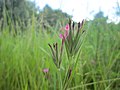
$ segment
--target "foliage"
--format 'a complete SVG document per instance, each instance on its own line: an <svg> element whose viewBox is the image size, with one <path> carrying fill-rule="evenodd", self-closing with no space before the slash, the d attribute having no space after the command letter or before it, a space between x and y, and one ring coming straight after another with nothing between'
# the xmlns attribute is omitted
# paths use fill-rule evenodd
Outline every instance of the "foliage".
<svg viewBox="0 0 120 90"><path fill-rule="evenodd" d="M15 32L9 33L9 32L7 28L2 32L0 32L0 89L3 90L28 90L26 89L33 90L54 90L58 89L62 90L66 87L65 89L70 90L78 89L79 90L106 90L104 89L113 90L119 90L120 86L119 87L120 79L120 70L119 72L120 64L120 38L120 23L116 25L112 23L107 24L105 19L96 19L92 21L87 21L83 30L85 29L87 31L87 35L83 44L81 48L81 52L78 57L79 58L72 59L73 63L76 59L78 61L76 64L71 76L69 80L67 82L65 78L65 77L69 76L70 71L69 67L70 63L68 58L66 54L63 54L63 59L61 65L61 70L57 69L52 60L50 50L48 46L48 43L52 43L56 41L58 41L58 43L61 43L61 40L59 38L58 32L53 32L53 34L49 34L45 32L40 32L42 31L41 29L38 33L35 29L36 25L35 22L35 18L33 18L32 25L30 25L24 33L19 32L21 33L15 36L11 34ZM44 67L49 69L49 71L47 72L43 72ZM64 86L65 81L67 83L66 86ZM50 27L54 30L56 29L54 28ZM66 52L66 50L63 51Z"/></svg>
<svg viewBox="0 0 120 90"><path fill-rule="evenodd" d="M1 9L0 13L1 11L0 16L1 16L0 19L4 17L4 14L8 14L6 15L8 16L12 19L14 20L18 18L23 19L21 20L27 19L31 16L29 15L32 15L32 13L37 11L37 9L34 4L33 2L24 0L19 0L21 1L17 0L0 0L0 11ZM5 13L4 11L5 9Z"/></svg>
<svg viewBox="0 0 120 90"><path fill-rule="evenodd" d="M11 2L8 0L4 0L6 2L10 2L7 4L2 4L3 0L0 1L0 5L6 6L12 5L12 1L17 1L17 6L13 8L18 10L11 11L11 7L3 9L2 14L0 12L0 17L7 21L8 25L4 22L5 26L2 32L0 30L0 90L119 90L120 86L120 23L116 24L112 23L106 23L107 18L102 17L100 18L96 18L90 21L86 21L82 30L78 35L77 39L75 39L77 32L69 31L69 35L65 34L62 34L62 41L67 40L66 45L62 43L59 37L61 27L66 25L67 21L66 17L71 17L59 10L53 10L48 6L45 7L43 11L38 14L36 12L34 13L35 8L33 3L30 3L29 6L23 5L23 9L21 9L21 5L18 4L23 4L23 2L27 2L23 0L19 1L20 0L11 0ZM61 43L63 49L62 60L58 66L55 61L51 56L51 52L49 47L51 43L55 43L52 48L54 49L55 56L56 58L58 54L61 58L60 52L56 54L57 50L56 47L61 49ZM77 29L84 24L81 21L78 25L72 24L72 29ZM12 15L10 14L15 14L15 21L18 19L19 23L13 23ZM85 29L85 35L84 39L81 44L79 40L83 39L82 33ZM41 28L41 24L45 24L45 28ZM71 36L73 36L72 41L68 41ZM29 12L29 14L22 14L22 12ZM3 23L0 20L0 29ZM24 20L28 20L31 20L27 22L27 26ZM20 25L24 26L26 28L21 28ZM17 34L14 33L17 29ZM71 26L71 23L69 22L69 26ZM75 50L78 53L74 53ZM48 23L49 27L46 26ZM16 26L14 29L14 25ZM48 43L50 43L49 45L48 47ZM68 49L64 47L68 47ZM30 14L35 13L32 15ZM54 58L57 60L59 59Z"/></svg>
<svg viewBox="0 0 120 90"><path fill-rule="evenodd" d="M0 0L0 20L2 24L1 30L2 29L5 27L7 26L5 25L9 25L11 27L9 28L11 31L11 28L15 28L16 28L16 25L17 27L17 23L20 27L24 28L24 24L26 27L29 20L30 22L30 18L31 19L33 14L37 15L36 14L36 13L38 10L34 4L33 2L24 0ZM18 31L15 29L16 33Z"/></svg>
<svg viewBox="0 0 120 90"><path fill-rule="evenodd" d="M71 16L67 14L62 12L62 11L58 9L59 10L54 10L48 5L46 5L43 9L43 11L40 11L40 15L39 15L41 18L42 23L47 27L52 26L54 26L59 23L63 23L61 24L64 25L66 23L63 21L68 20L66 19L71 17ZM60 27L60 26L59 25L59 27Z"/></svg>
<svg viewBox="0 0 120 90"><path fill-rule="evenodd" d="M100 10L97 14L96 13L94 17L97 18L103 18L104 17L104 13L101 11Z"/></svg>
<svg viewBox="0 0 120 90"><path fill-rule="evenodd" d="M20 0L0 0L0 17L1 29L2 31L5 26L6 28L6 25L9 25L9 31L10 29L10 32L13 27L17 35L18 30L16 30L18 24L18 26L22 29L20 30L25 31L27 26L28 28L29 24L31 24L33 17L34 15L35 20L35 24L37 24L37 31L40 28L46 28L46 29L51 27L52 26L60 25L56 27L60 27L66 23L67 22L63 22L68 19L66 18L72 17L68 15L69 14L64 13L60 10L54 10L50 7L47 5L45 6L43 10L41 10L37 7L35 5L33 2L28 0L29 1L24 0L18 1Z"/></svg>

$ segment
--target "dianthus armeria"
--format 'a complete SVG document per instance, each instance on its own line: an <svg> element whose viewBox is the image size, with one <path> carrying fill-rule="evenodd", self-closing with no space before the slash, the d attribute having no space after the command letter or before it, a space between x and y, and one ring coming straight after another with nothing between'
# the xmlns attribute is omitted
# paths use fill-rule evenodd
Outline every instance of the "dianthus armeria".
<svg viewBox="0 0 120 90"><path fill-rule="evenodd" d="M61 45L60 50L58 50L58 43L53 43L53 45L48 44L51 50L52 54L53 61L56 66L56 67L60 68L60 66L62 61L63 47L65 43L65 45L66 51L68 56L68 60L70 56L71 57L75 55L78 51L81 45L83 37L81 37L85 34L83 33L84 31L82 29L84 25L85 20L84 20L80 23L81 22L77 23L77 28L75 27L76 23L71 20L69 20L69 22L65 27L64 29L63 27L63 31L64 33L59 34L59 36L62 40L62 44Z"/></svg>
<svg viewBox="0 0 120 90"><path fill-rule="evenodd" d="M66 38L67 38L69 31L69 24L67 24L65 28L65 30L64 34L60 34L59 36L62 40L62 44L61 45L60 50L58 50L58 45L59 44L55 43L52 45L48 44L51 50L52 54L53 61L57 68L61 68L60 67L62 60L62 56L64 43Z"/></svg>
<svg viewBox="0 0 120 90"><path fill-rule="evenodd" d="M48 73L49 71L49 69L48 68L44 68L43 71L44 73Z"/></svg>
<svg viewBox="0 0 120 90"><path fill-rule="evenodd" d="M45 74L45 79L49 79L49 69L48 68L44 68L43 70L44 76Z"/></svg>
<svg viewBox="0 0 120 90"><path fill-rule="evenodd" d="M68 57L71 57L75 55L78 51L82 43L82 41L84 33L83 27L85 22L85 20L84 20L80 23L81 22L77 23L77 28L75 27L76 23L74 21L70 20L69 19L69 23L65 26L64 33L65 34L61 34L59 35L63 42L64 44L65 42L65 45Z"/></svg>

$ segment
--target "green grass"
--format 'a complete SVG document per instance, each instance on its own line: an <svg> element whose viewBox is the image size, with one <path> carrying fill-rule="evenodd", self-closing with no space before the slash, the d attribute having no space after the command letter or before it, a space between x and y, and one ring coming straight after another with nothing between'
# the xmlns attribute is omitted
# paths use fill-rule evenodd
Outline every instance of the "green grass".
<svg viewBox="0 0 120 90"><path fill-rule="evenodd" d="M34 22L31 26L30 28L23 33L21 33L15 36L8 32L7 28L5 28L3 32L0 32L0 90L61 90L65 89L70 90L119 90L120 88L120 34L120 30L111 30L111 29L108 25L104 26L101 24L97 27L90 22L88 22L85 27L87 34L87 35L84 41L79 54L75 59L72 59L73 61L77 60L74 70L71 77L70 76L70 80L67 81L65 88L64 82L66 77L67 70L70 63L66 56L66 54L63 55L63 59L62 63L61 68L60 70L57 69L52 60L50 48L49 49L48 43L52 43L56 42L61 43L58 32L49 33L43 32L42 32L41 28L38 33L34 29ZM49 68L49 72L47 74L43 73L43 68ZM64 53L66 53L65 48L64 49ZM54 28L52 28L53 30L54 32Z"/></svg>

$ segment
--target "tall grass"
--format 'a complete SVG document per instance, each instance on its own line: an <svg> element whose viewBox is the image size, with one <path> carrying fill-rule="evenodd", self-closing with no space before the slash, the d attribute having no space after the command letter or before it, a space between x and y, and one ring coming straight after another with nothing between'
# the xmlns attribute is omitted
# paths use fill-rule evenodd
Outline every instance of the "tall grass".
<svg viewBox="0 0 120 90"><path fill-rule="evenodd" d="M66 88L64 87L64 83L67 72L68 66L70 63L68 59L66 54L63 55L63 59L61 67L63 69L59 70L57 69L52 60L51 55L50 48L48 47L48 43L52 43L56 42L61 43L61 41L58 35L58 32L55 31L56 28L53 27L52 30L53 31L52 34L42 30L42 28L39 28L37 32L35 28L36 26L35 21L34 17L31 26L30 24L26 31L18 33L17 35L11 34L14 33L14 27L10 34L8 27L9 29L9 25L1 32L0 33L0 90L61 90L65 89L69 90L119 90L120 88L120 65L119 67L120 61L120 30L111 30L110 25L109 27L106 23L105 26L99 19L97 26L95 22L95 24L91 21L86 23L86 25L84 29L86 29L87 35L82 45L81 50L81 51L76 59L77 60L76 67L75 67L71 77L67 82L67 84ZM43 71L44 67L49 69L49 73L44 73ZM65 48L64 47L64 52L66 52Z"/></svg>

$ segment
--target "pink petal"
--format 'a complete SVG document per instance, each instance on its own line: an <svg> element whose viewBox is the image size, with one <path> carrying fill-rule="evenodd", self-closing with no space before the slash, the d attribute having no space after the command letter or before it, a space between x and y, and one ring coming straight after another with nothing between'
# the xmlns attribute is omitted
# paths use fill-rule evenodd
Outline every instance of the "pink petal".
<svg viewBox="0 0 120 90"><path fill-rule="evenodd" d="M48 70L50 69L47 68L43 69L44 74L45 73L48 73L50 71Z"/></svg>
<svg viewBox="0 0 120 90"><path fill-rule="evenodd" d="M68 35L68 31L67 30L64 34L65 39L66 39Z"/></svg>
<svg viewBox="0 0 120 90"><path fill-rule="evenodd" d="M70 28L68 23L65 27L65 31L66 29L68 31Z"/></svg>
<svg viewBox="0 0 120 90"><path fill-rule="evenodd" d="M62 40L63 38L63 34L59 34L59 36Z"/></svg>

